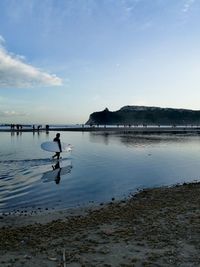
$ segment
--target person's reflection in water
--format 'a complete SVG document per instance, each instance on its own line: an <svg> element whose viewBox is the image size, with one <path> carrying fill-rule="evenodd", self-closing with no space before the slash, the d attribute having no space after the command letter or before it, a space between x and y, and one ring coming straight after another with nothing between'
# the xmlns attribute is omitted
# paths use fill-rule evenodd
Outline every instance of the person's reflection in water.
<svg viewBox="0 0 200 267"><path fill-rule="evenodd" d="M60 164L58 160L57 163L54 165L52 165L53 170L59 169L59 170L55 178L55 183L58 184L60 183L60 178L61 180L60 174L61 176L61 169L63 168L60 168Z"/></svg>

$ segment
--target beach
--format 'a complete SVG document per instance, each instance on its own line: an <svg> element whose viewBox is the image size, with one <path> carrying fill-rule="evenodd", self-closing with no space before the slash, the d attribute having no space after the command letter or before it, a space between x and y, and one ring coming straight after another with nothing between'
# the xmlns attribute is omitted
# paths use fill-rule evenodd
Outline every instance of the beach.
<svg viewBox="0 0 200 267"><path fill-rule="evenodd" d="M8 216L1 216L0 221L0 266L31 266L69 266L73 267L78 266L171 266L200 266L200 260L200 183L192 183L167 187L146 189L121 201L114 200L109 203L91 207L86 209L45 213L36 215Z"/></svg>

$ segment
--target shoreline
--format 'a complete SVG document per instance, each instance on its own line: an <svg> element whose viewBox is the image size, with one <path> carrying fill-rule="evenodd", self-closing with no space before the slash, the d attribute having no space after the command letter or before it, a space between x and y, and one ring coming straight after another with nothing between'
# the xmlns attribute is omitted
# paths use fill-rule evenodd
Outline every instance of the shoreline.
<svg viewBox="0 0 200 267"><path fill-rule="evenodd" d="M167 127L159 127L149 126L145 127L141 126L137 127L132 126L130 127L127 126L123 127L111 127L107 126L95 127L83 126L85 127L65 127L49 128L47 131L45 128L41 128L38 130L34 130L29 128L19 129L21 130L11 129L1 129L0 127L0 132L7 132L13 134L19 134L24 132L39 133L45 132L46 133L57 131L61 131L62 132L66 131L73 132L104 132L102 133L113 132L129 133L138 134L188 134L186 133L193 134L200 134L200 127L197 126L191 127L184 126L186 127L179 126L175 127L171 126Z"/></svg>
<svg viewBox="0 0 200 267"><path fill-rule="evenodd" d="M63 257L63 248L65 252L66 262L67 266L185 266L199 266L200 262L200 231L199 227L200 219L200 182L150 189L145 189L129 198L121 201L111 202L102 206L95 207L68 212L63 211L59 215L54 212L49 214L37 215L35 219L24 217L24 225L22 226L23 217L19 218L15 216L12 219L7 217L3 226L1 217L0 234L0 266L64 266ZM13 226L8 226L9 218ZM17 220L14 225L13 220Z"/></svg>

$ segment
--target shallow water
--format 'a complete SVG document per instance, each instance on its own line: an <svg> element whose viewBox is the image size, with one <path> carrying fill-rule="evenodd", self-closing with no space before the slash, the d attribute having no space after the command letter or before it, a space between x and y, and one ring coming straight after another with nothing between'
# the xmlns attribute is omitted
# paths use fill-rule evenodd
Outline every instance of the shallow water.
<svg viewBox="0 0 200 267"><path fill-rule="evenodd" d="M60 162L60 169L52 170L57 162L51 160L52 153L47 152L40 149L41 142L52 140L56 133L51 131L48 135L44 132L34 134L30 132L18 133L13 134L6 132L0 132L0 212L27 210L60 209L87 205L92 202L99 203L112 200L112 198L119 199L142 188L173 184L200 180L200 136L172 135L139 135L119 133L111 133L65 132L61 132L61 140L74 146L73 150L71 154L62 154L63 158ZM59 178L58 171L60 171L60 180Z"/></svg>

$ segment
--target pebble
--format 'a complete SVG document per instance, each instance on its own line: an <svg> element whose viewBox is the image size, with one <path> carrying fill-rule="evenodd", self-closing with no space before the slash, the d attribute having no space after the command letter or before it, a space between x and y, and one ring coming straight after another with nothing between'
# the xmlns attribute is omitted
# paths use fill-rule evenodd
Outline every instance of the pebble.
<svg viewBox="0 0 200 267"><path fill-rule="evenodd" d="M31 259L32 257L28 255L24 255L24 259Z"/></svg>
<svg viewBox="0 0 200 267"><path fill-rule="evenodd" d="M48 260L53 261L57 261L57 258L55 257L48 257Z"/></svg>

